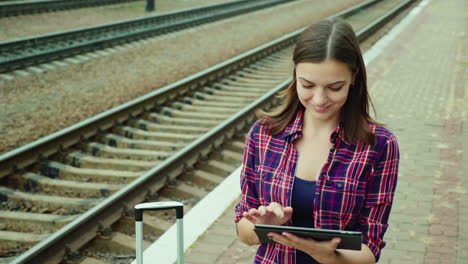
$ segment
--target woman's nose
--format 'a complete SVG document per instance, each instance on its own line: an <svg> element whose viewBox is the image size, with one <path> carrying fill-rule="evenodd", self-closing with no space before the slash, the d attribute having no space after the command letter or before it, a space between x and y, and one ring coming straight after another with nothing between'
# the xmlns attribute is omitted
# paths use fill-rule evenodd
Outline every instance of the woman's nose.
<svg viewBox="0 0 468 264"><path fill-rule="evenodd" d="M327 103L327 99L328 100L326 92L325 93L324 89L317 89L317 90L313 97L313 101L314 105L318 106L322 106Z"/></svg>

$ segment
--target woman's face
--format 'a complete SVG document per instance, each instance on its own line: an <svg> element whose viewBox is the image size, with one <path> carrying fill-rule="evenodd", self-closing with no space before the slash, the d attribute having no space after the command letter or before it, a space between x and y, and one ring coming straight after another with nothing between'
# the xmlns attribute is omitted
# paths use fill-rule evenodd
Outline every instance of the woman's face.
<svg viewBox="0 0 468 264"><path fill-rule="evenodd" d="M305 108L308 116L324 121L339 119L340 110L346 102L350 85L354 82L353 74L345 63L333 60L327 60L319 63L303 62L296 64L296 74L298 98Z"/></svg>

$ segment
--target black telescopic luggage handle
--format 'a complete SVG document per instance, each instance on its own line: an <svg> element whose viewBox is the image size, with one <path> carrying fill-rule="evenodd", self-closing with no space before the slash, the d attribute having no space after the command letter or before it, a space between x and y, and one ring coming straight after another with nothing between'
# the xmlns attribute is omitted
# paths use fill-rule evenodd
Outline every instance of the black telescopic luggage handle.
<svg viewBox="0 0 468 264"><path fill-rule="evenodd" d="M139 204L134 207L135 213L135 220L136 242L136 256L137 264L143 264L143 249L142 245L143 237L143 212L150 210L154 211L157 210L165 210L174 209L176 210L177 226L177 238L178 264L183 264L184 262L183 230L183 204L179 202L173 201L166 202L157 202L143 203Z"/></svg>

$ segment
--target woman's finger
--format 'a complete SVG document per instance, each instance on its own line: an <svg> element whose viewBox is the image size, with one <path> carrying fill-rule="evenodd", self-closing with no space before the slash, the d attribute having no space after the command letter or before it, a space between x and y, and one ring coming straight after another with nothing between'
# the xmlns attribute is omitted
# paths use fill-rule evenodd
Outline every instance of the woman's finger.
<svg viewBox="0 0 468 264"><path fill-rule="evenodd" d="M276 233L273 232L269 234L269 237L271 237L271 239L277 243L290 247L296 247L296 245L293 241L289 240L286 236Z"/></svg>
<svg viewBox="0 0 468 264"><path fill-rule="evenodd" d="M273 211L276 216L280 218L283 218L284 216L284 212L282 206L281 208L277 207L273 209Z"/></svg>
<svg viewBox="0 0 468 264"><path fill-rule="evenodd" d="M270 203L267 207L267 210L271 212L273 212L275 208L281 207L281 205L275 202Z"/></svg>
<svg viewBox="0 0 468 264"><path fill-rule="evenodd" d="M273 202L268 205L268 211L273 212L277 217L282 218L284 217L283 207L280 204Z"/></svg>
<svg viewBox="0 0 468 264"><path fill-rule="evenodd" d="M259 215L252 215L245 212L244 214L244 218L248 220L254 224L261 223L262 223L262 221L259 217Z"/></svg>
<svg viewBox="0 0 468 264"><path fill-rule="evenodd" d="M316 243L321 243L330 248L335 249L336 249L341 241L341 238L336 237L334 238L333 239L328 241L318 242Z"/></svg>
<svg viewBox="0 0 468 264"><path fill-rule="evenodd" d="M244 212L243 217L248 220L252 222L254 218L253 216L246 212Z"/></svg>
<svg viewBox="0 0 468 264"><path fill-rule="evenodd" d="M265 206L261 206L258 208L258 212L260 216L264 216L266 214L266 210Z"/></svg>
<svg viewBox="0 0 468 264"><path fill-rule="evenodd" d="M292 242L295 243L299 243L304 242L303 239L292 234L287 232L283 232L282 235Z"/></svg>
<svg viewBox="0 0 468 264"><path fill-rule="evenodd" d="M275 242L282 244L289 247L293 247L297 249L301 250L305 252L312 250L315 250L317 245L317 241L310 239L302 238L286 232L283 232L280 236L280 234L273 235L272 238Z"/></svg>
<svg viewBox="0 0 468 264"><path fill-rule="evenodd" d="M251 208L248 212L248 214L252 216L256 216L260 214L259 213L257 209L253 208Z"/></svg>
<svg viewBox="0 0 468 264"><path fill-rule="evenodd" d="M338 245L341 241L341 238L333 238L332 241L333 242L338 246Z"/></svg>
<svg viewBox="0 0 468 264"><path fill-rule="evenodd" d="M292 207L285 207L284 206L283 211L285 215L285 216L289 216L292 215L293 209Z"/></svg>

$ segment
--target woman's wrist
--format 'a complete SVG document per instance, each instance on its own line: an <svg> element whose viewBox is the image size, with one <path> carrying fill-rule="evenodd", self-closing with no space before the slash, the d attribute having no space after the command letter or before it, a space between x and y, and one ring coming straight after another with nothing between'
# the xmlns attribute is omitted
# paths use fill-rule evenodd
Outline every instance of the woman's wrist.
<svg viewBox="0 0 468 264"><path fill-rule="evenodd" d="M342 262L343 258L343 254L342 254L337 250L336 249L333 251L334 255L334 261L331 263L336 264L340 264Z"/></svg>
<svg viewBox="0 0 468 264"><path fill-rule="evenodd" d="M249 237L249 242L248 244L252 246L259 245L261 244L261 242L258 237L254 230L252 228L252 230Z"/></svg>
<svg viewBox="0 0 468 264"><path fill-rule="evenodd" d="M331 264L340 264L344 262L342 262L343 260L343 256L339 251L335 249L333 253L333 255L332 260L328 263Z"/></svg>
<svg viewBox="0 0 468 264"><path fill-rule="evenodd" d="M325 258L320 260L321 259L317 256L313 254L308 253L311 257L316 258L320 263L327 264L342 264L344 259L342 254L338 251L335 249L332 253Z"/></svg>
<svg viewBox="0 0 468 264"><path fill-rule="evenodd" d="M238 235L241 241L250 246L262 244L259 240L257 235L253 229L254 229L254 225L248 220L244 218L242 219L241 219L237 225L237 227Z"/></svg>

